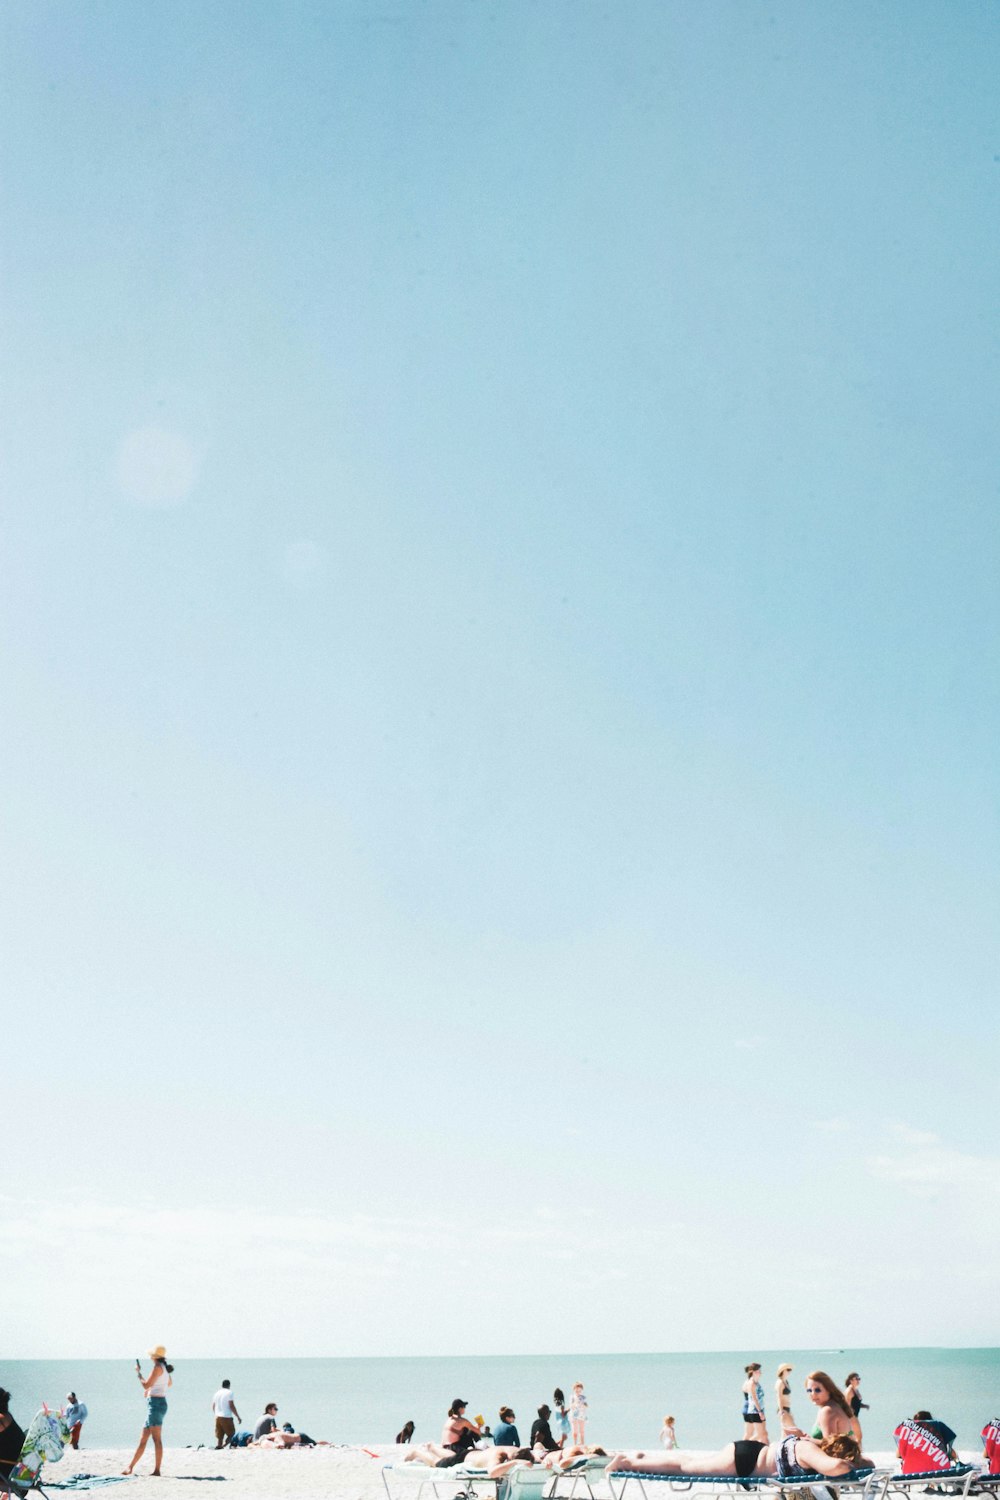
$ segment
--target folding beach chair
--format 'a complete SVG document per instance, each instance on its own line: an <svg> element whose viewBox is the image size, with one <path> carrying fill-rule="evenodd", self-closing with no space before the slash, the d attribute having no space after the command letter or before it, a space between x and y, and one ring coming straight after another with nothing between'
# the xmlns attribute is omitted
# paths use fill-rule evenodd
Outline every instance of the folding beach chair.
<svg viewBox="0 0 1000 1500"><path fill-rule="evenodd" d="M61 1416L51 1413L47 1406L43 1406L30 1423L26 1433L19 1458L8 1476L0 1481L0 1485L11 1497L23 1497L34 1491L45 1497L46 1493L41 1483L41 1473L44 1462L58 1462L62 1457L66 1443L69 1439L69 1430Z"/></svg>
<svg viewBox="0 0 1000 1500"><path fill-rule="evenodd" d="M583 1459L565 1470L542 1471L547 1477L541 1491L541 1500L594 1500L593 1483L602 1479L607 1458Z"/></svg>

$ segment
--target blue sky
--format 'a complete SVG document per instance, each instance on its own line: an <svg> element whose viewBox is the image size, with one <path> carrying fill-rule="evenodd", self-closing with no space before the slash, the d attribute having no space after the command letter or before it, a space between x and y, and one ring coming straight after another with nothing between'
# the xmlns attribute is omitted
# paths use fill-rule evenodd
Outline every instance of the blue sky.
<svg viewBox="0 0 1000 1500"><path fill-rule="evenodd" d="M1000 1160L995 1094L998 875L997 300L1000 33L994 5L421 3L88 5L11 0L0 19L3 325L4 982L24 1049L8 1123L0 1255L12 1354L130 1354L138 1326L187 1354L464 1352L995 1342ZM493 1296L471 1329L454 1294L453 1267L522 1309L545 1287L556 1328L512 1322ZM93 1299L40 1320L35 1303L83 1268ZM239 1309L217 1307L210 1268L223 1253L245 1289ZM166 1267L155 1308L143 1289L149 1262ZM843 1254L863 1225L864 1269Z"/></svg>

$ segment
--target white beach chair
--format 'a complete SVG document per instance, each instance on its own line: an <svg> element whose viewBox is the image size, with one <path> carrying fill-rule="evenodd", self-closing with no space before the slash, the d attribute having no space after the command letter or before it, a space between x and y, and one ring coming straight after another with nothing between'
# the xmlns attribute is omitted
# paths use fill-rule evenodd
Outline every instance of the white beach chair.
<svg viewBox="0 0 1000 1500"><path fill-rule="evenodd" d="M425 1500L425 1495L437 1500L479 1500L498 1500L498 1489L502 1479L488 1476L482 1469L467 1469L460 1465L439 1469L413 1462L386 1465L381 1469L387 1500Z"/></svg>

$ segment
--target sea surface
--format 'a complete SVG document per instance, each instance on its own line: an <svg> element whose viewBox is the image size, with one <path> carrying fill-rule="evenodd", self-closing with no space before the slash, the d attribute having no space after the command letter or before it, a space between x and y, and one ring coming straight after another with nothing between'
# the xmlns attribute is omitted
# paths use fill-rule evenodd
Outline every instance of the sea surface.
<svg viewBox="0 0 1000 1500"><path fill-rule="evenodd" d="M812 1408L801 1388L809 1370L823 1369L839 1382L853 1369L862 1373L862 1393L871 1410L862 1413L866 1448L891 1449L893 1429L900 1419L925 1408L957 1430L959 1448L976 1449L984 1422L1000 1413L1000 1349L912 1348L717 1353L383 1358L177 1359L163 1438L168 1448L214 1444L211 1398L223 1378L229 1378L244 1425L253 1425L267 1402L277 1401L280 1419L313 1436L341 1443L389 1443L408 1418L416 1423L416 1440L439 1439L446 1410L454 1398L468 1399L470 1412L495 1423L500 1404L512 1404L525 1441L538 1406L551 1400L555 1385L568 1392L574 1381L583 1380L590 1405L587 1439L608 1446L655 1446L664 1414L674 1414L682 1447L715 1447L743 1434L740 1417L743 1366L753 1358L762 1361L768 1415L774 1412L773 1380L776 1366L786 1360L796 1366L791 1376L793 1413L802 1427L812 1426ZM0 1384L12 1392L11 1410L23 1426L43 1402L57 1408L71 1389L90 1407L83 1433L82 1447L125 1447L137 1440L145 1409L131 1360L0 1361Z"/></svg>

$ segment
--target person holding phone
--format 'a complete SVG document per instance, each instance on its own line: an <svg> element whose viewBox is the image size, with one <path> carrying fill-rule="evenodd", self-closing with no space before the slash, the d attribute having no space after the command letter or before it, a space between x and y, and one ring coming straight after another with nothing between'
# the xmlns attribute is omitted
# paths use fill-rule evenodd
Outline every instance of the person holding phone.
<svg viewBox="0 0 1000 1500"><path fill-rule="evenodd" d="M136 1359L136 1374L143 1388L147 1402L146 1419L136 1452L123 1474L130 1475L146 1448L149 1438L153 1437L154 1453L153 1476L160 1476L162 1457L162 1425L167 1409L166 1392L172 1384L172 1366L166 1362L166 1349L161 1345L149 1351L153 1366L148 1377L143 1377L140 1361Z"/></svg>

